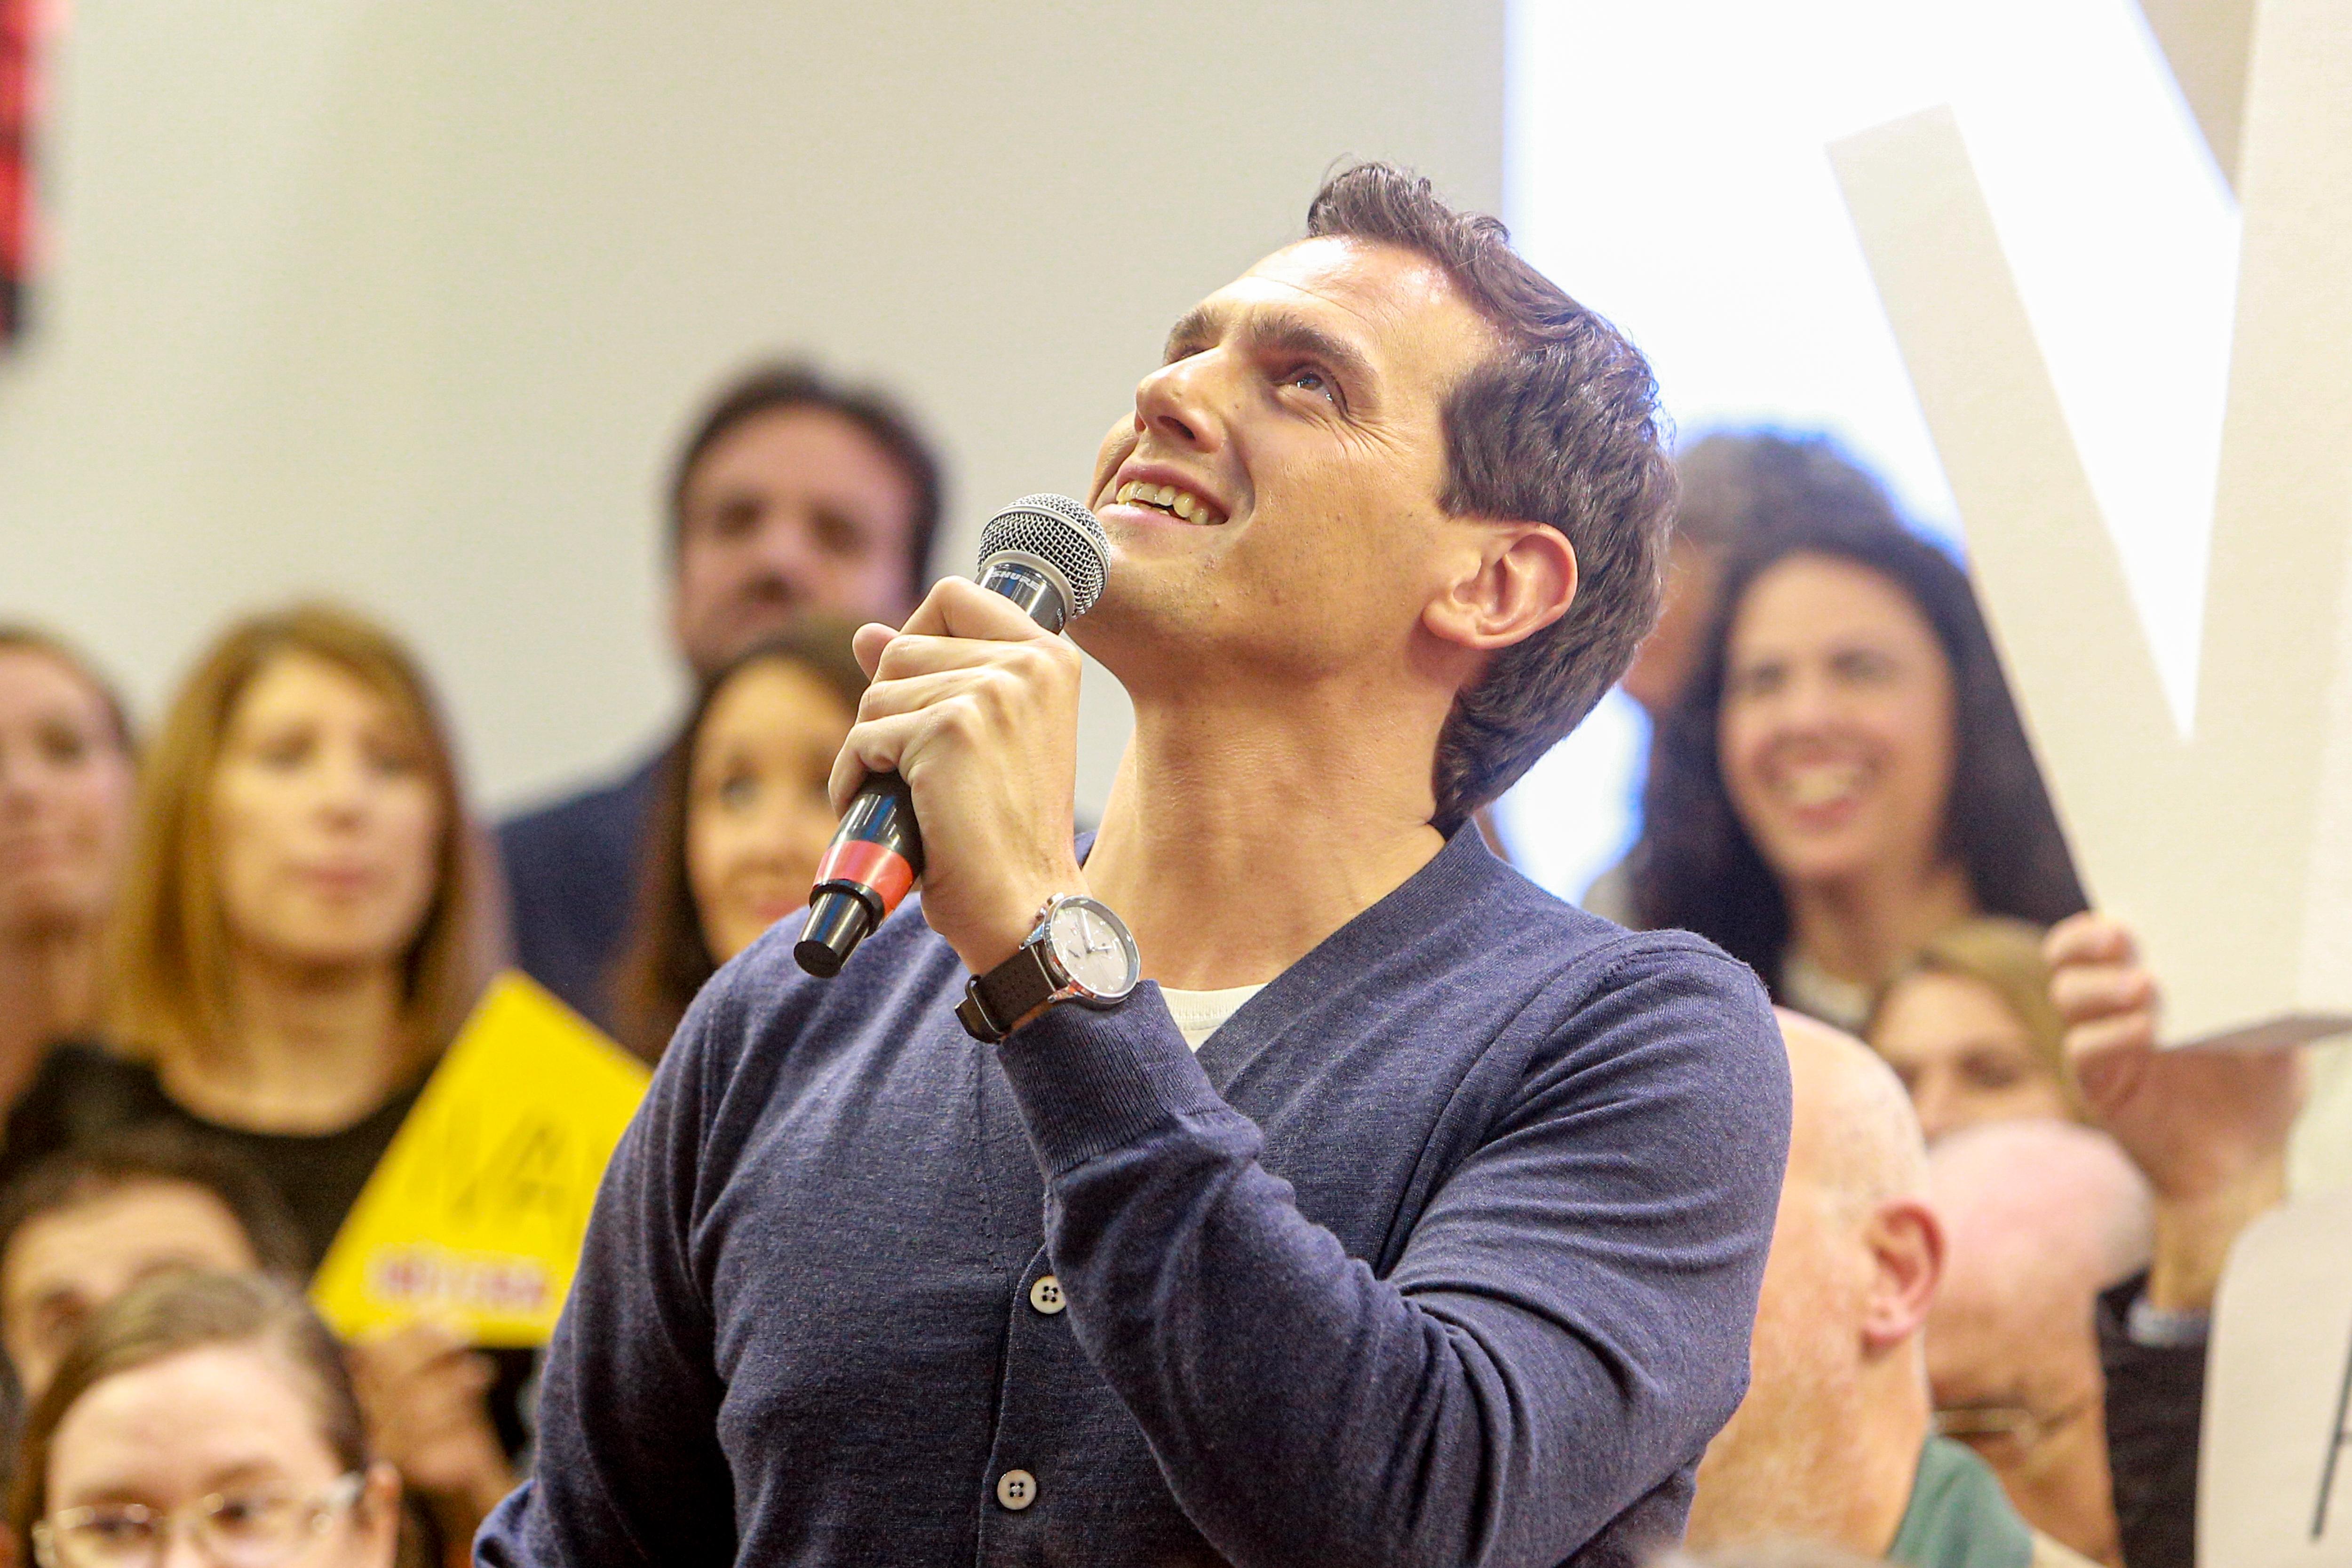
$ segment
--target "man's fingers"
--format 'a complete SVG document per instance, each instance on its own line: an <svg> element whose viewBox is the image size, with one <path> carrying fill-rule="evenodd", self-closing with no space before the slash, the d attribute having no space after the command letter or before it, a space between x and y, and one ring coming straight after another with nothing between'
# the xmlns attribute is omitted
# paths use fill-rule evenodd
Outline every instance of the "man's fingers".
<svg viewBox="0 0 2352 1568"><path fill-rule="evenodd" d="M947 637L933 637L902 633L890 639L869 676L877 680L893 680L950 670L979 668L1032 656L1029 647L1008 647L1004 641Z"/></svg>
<svg viewBox="0 0 2352 1568"><path fill-rule="evenodd" d="M853 728L835 763L828 783L828 796L836 814L846 811L867 775L895 771L903 753L927 719L929 709L863 721Z"/></svg>
<svg viewBox="0 0 2352 1568"><path fill-rule="evenodd" d="M869 679L875 677L885 651L899 633L883 623L869 623L859 627L853 635L852 648L854 656Z"/></svg>
<svg viewBox="0 0 2352 1568"><path fill-rule="evenodd" d="M937 607L942 620L938 627L910 624L908 629L926 633L935 629L954 637L1008 642L1051 640L1055 635L1045 630L1011 600L968 579L952 577L940 580L925 601L925 608Z"/></svg>
<svg viewBox="0 0 2352 1568"><path fill-rule="evenodd" d="M889 679L943 668L966 668L989 658L982 644L1041 644L1059 647L1059 640L1003 596L961 578L946 578L938 583L901 630L877 622L860 627L853 637L853 651L869 679Z"/></svg>
<svg viewBox="0 0 2352 1568"><path fill-rule="evenodd" d="M940 637L1005 642L1049 639L1053 637L1012 601L965 578L950 576L935 584L901 630L901 635Z"/></svg>

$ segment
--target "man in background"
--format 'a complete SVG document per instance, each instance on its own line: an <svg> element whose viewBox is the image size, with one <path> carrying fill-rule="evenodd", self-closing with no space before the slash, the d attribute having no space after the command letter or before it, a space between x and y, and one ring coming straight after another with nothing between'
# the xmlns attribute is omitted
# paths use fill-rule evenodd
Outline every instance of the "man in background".
<svg viewBox="0 0 2352 1568"><path fill-rule="evenodd" d="M1962 1446L1935 1435L1923 1334L1945 1262L1945 1229L1928 1203L1927 1153L1906 1094L1890 1068L1855 1038L1784 1009L1779 1016L1792 1077L1793 1111L1790 1155L1752 1341L1750 1388L1736 1415L1711 1444L1700 1467L1686 1540L1700 1552L1784 1542L1824 1544L1920 1568L2063 1568L2082 1559L2030 1531L1984 1464Z"/></svg>
<svg viewBox="0 0 2352 1568"><path fill-rule="evenodd" d="M669 489L673 640L698 684L754 644L781 631L798 611L814 608L851 620L902 621L929 584L929 557L941 507L940 464L926 440L892 400L875 391L840 386L803 363L759 366L722 389L680 451ZM521 968L592 1020L609 1026L606 974L622 941L637 878L639 839L667 745L622 779L507 820L498 833L509 892L515 958Z"/></svg>
<svg viewBox="0 0 2352 1568"><path fill-rule="evenodd" d="M1942 1430L1969 1443L1993 1469L2018 1510L2037 1529L2097 1562L2123 1563L2108 1464L2095 1304L2100 1291L2143 1270L2148 1260L2150 1215L2147 1185L2112 1139L2068 1121L2032 1117L1962 1129L1936 1143L1929 1156L1930 1197L1948 1231L1949 1260L1927 1321L1928 1370Z"/></svg>

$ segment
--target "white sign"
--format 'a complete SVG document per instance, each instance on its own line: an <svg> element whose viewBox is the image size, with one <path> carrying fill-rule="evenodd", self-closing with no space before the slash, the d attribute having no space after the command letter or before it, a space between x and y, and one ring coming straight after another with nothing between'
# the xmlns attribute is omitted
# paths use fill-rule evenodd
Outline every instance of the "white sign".
<svg viewBox="0 0 2352 1568"><path fill-rule="evenodd" d="M2338 1193L2305 1200L2265 1217L2246 1232L2232 1255L2217 1300L2200 1448L2197 1561L2221 1568L2352 1568L2352 1194Z"/></svg>
<svg viewBox="0 0 2352 1568"><path fill-rule="evenodd" d="M1977 581L2053 795L2094 901L2133 924L2167 985L2172 1027L2183 1042L2305 1040L2352 1030L2352 0L2259 0L2234 173L2243 214L2242 252L2193 727L2185 736L2174 721L2106 530L1952 114L1932 110L1837 142L1831 153L1962 513Z"/></svg>

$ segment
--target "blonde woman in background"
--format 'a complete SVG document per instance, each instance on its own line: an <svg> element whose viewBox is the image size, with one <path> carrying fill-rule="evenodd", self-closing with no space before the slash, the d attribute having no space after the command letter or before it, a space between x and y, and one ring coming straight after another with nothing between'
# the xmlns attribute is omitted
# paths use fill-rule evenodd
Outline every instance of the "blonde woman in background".
<svg viewBox="0 0 2352 1568"><path fill-rule="evenodd" d="M2063 1025L2050 998L2050 972L2042 957L2043 930L2021 920L1987 918L1963 921L1932 939L1883 991L1866 1026L1866 1039L1900 1076L1930 1142L1961 1126L2030 1116L2084 1121L2084 1108L2064 1069Z"/></svg>
<svg viewBox="0 0 2352 1568"><path fill-rule="evenodd" d="M195 666L153 740L112 936L107 1021L110 1051L60 1051L77 1097L110 1107L117 1122L176 1125L248 1161L276 1185L303 1234L314 1268L480 988L482 884L448 734L415 659L384 630L344 609L314 605L252 616L234 626ZM361 1349L354 1367L382 1440L450 1539L469 1539L475 1521L513 1482L506 1455L522 1440L516 1420L502 1437L484 1398L503 1372L509 1415L528 1363L497 1364L436 1331L417 1329Z"/></svg>

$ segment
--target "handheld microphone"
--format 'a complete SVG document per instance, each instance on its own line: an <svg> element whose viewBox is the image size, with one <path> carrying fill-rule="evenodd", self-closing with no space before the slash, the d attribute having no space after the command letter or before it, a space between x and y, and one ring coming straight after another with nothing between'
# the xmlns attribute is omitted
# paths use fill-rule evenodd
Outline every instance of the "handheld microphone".
<svg viewBox="0 0 2352 1568"><path fill-rule="evenodd" d="M896 771L868 777L843 819L819 867L807 921L793 954L804 971L823 978L836 974L854 949L895 910L923 871L924 855L908 786ZM1048 632L1059 634L1069 620L1088 611L1100 596L1106 578L1108 542L1099 522L1086 506L1069 497L1045 493L1024 496L993 516L982 530L979 567L980 585L1011 599Z"/></svg>

